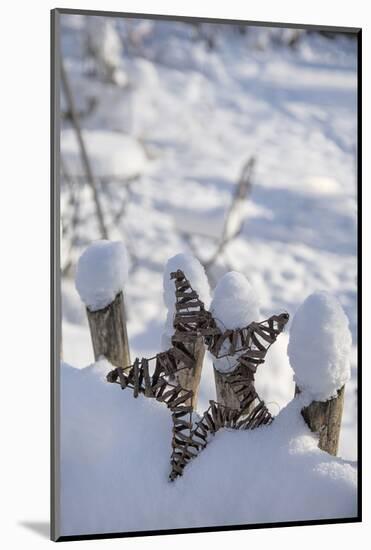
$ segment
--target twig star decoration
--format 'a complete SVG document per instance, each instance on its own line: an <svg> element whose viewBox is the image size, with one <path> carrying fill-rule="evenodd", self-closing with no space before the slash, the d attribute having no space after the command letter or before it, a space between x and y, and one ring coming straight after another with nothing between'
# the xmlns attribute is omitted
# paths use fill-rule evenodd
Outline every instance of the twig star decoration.
<svg viewBox="0 0 371 550"><path fill-rule="evenodd" d="M254 375L259 365L264 363L267 351L283 330L289 318L287 313L272 316L263 322L252 322L248 326L234 330L220 331L211 313L207 311L197 292L193 290L183 271L179 270L170 274L175 283L175 301L174 334L172 338L172 347L150 359L135 359L134 364L125 368L116 368L107 375L108 382L120 384L122 389L131 388L135 397L141 394L166 404L171 411L173 424L170 480L174 480L183 474L184 467L205 448L211 438L220 428L251 429L271 423L273 418L256 391L254 385ZM215 358L230 356L237 356L236 368L225 376L238 401L240 408L231 408L211 400L209 408L200 416L193 410L192 403L193 391L185 388L175 382L175 375L184 369L194 369L196 364L195 351L197 339L202 337L207 348ZM154 374L150 377L149 364L152 359L155 363Z"/></svg>

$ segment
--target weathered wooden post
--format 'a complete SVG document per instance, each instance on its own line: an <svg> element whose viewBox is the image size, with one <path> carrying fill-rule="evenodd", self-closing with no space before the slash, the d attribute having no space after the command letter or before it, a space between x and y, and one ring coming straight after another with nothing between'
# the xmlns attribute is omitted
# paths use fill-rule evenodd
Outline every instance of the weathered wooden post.
<svg viewBox="0 0 371 550"><path fill-rule="evenodd" d="M165 268L163 281L164 289L164 301L168 311L165 329L162 339L162 347L165 350L172 346L171 339L174 333L174 327L173 323L175 315L174 291L175 279L171 278L171 274L181 270L187 278L204 304L208 307L210 299L210 291L208 281L204 269L198 260L190 254L178 254L168 260ZM179 361L178 370L175 374L176 381L185 389L192 390L193 394L190 404L195 410L197 406L198 396L205 351L204 339L200 335L194 343L187 342L181 343L185 351L194 358L194 368L183 368L187 366L181 360Z"/></svg>
<svg viewBox="0 0 371 550"><path fill-rule="evenodd" d="M254 321L258 321L260 317L258 304L249 281L241 273L235 272L229 272L221 278L214 291L214 296L210 308L216 322L221 330L242 328ZM240 409L240 401L229 381L237 364L238 356L236 355L213 360L214 374L217 398L217 402L234 409Z"/></svg>
<svg viewBox="0 0 371 550"><path fill-rule="evenodd" d="M350 359L351 337L348 325L348 320L339 302L329 294L322 292L318 292L309 296L299 308L294 317L291 325L288 349L290 363L295 373L296 388L295 395L299 395L303 402L302 415L309 428L319 436L319 447L330 454L335 456L338 451L344 401L345 383L350 377Z"/></svg>
<svg viewBox="0 0 371 550"><path fill-rule="evenodd" d="M127 254L123 243L101 240L93 243L84 251L79 260L76 273L76 287L82 300L85 304L93 347L95 360L102 356L106 357L111 364L120 367L126 367L130 365L130 357L123 289L127 276Z"/></svg>
<svg viewBox="0 0 371 550"><path fill-rule="evenodd" d="M205 351L204 341L202 337L196 339L196 344L184 344L184 346L190 354L194 356L195 360L195 365L193 369L184 369L177 372L175 376L179 384L185 389L192 390L193 396L189 404L196 410L198 399L199 388Z"/></svg>
<svg viewBox="0 0 371 550"><path fill-rule="evenodd" d="M216 388L217 402L234 409L240 409L240 402L237 396L232 387L228 381L228 373L223 373L218 370L215 365L215 360L213 365L215 384Z"/></svg>
<svg viewBox="0 0 371 550"><path fill-rule="evenodd" d="M129 345L126 324L126 318L123 291L121 291L116 296L113 302L101 309L92 311L88 307L86 308L93 348L95 360L102 356L106 357L112 365L123 367L130 366L130 360Z"/></svg>
<svg viewBox="0 0 371 550"><path fill-rule="evenodd" d="M345 384L337 392L337 396L325 401L313 401L306 407L302 408L302 416L312 432L318 433L319 437L319 447L330 454L336 456L338 451L339 442L342 418L344 401Z"/></svg>

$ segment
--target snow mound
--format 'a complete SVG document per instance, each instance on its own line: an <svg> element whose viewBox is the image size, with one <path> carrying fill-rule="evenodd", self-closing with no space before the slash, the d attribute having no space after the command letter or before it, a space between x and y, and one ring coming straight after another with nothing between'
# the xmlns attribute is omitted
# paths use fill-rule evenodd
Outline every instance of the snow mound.
<svg viewBox="0 0 371 550"><path fill-rule="evenodd" d="M295 374L295 380L301 391L310 395L313 400L324 401L336 395L337 390L341 388L350 377L350 356L352 340L348 320L340 304L336 298L325 292L317 292L312 294L301 304L292 321L288 347L288 355Z"/></svg>
<svg viewBox="0 0 371 550"><path fill-rule="evenodd" d="M303 404L300 396L283 409L271 425L250 431L220 430L204 451L187 466L183 476L171 484L168 480L170 465L171 416L165 405L141 396L135 399L129 389L122 391L119 386L107 383L104 377L111 367L105 359L85 369L76 369L65 364L61 366L61 509L61 535L137 531L230 525L352 517L357 515L356 465L325 453L317 447L317 437L309 431L300 413Z"/></svg>
<svg viewBox="0 0 371 550"><path fill-rule="evenodd" d="M230 238L236 234L240 228L245 218L253 209L250 204L245 201L240 201L233 209L230 215L227 207L217 207L205 209L177 209L174 213L174 221L175 225L179 231L189 234L195 234L219 240L223 237Z"/></svg>
<svg viewBox="0 0 371 550"><path fill-rule="evenodd" d="M99 240L92 243L83 253L80 257L77 266L76 272L75 285L81 299L88 308L92 311L102 309L111 303L119 292L123 290L128 276L128 256L125 246L122 242L118 241Z"/></svg>
<svg viewBox="0 0 371 550"><path fill-rule="evenodd" d="M120 86L125 86L128 82L128 78L121 66L123 48L119 33L112 21L98 17L88 17L86 20L86 45L88 52L94 57L97 74L107 82L113 82Z"/></svg>
<svg viewBox="0 0 371 550"><path fill-rule="evenodd" d="M143 149L135 138L116 132L105 130L90 130L84 129L83 136L91 164L93 174L98 177L115 177L128 178L144 172L148 163ZM71 129L66 129L61 131L61 153L67 165L69 172L76 176L81 176L85 175L85 171L81 162L81 156L75 132Z"/></svg>
<svg viewBox="0 0 371 550"><path fill-rule="evenodd" d="M210 303L210 289L207 277L204 269L200 262L195 257L190 254L185 254L181 253L174 256L169 259L165 267L163 280L164 302L167 308L167 315L164 332L162 339L162 348L165 350L171 346L171 338L174 332L173 323L175 312L175 287L174 280L170 279L170 274L181 269L189 281L193 289L198 293L199 297L204 303L207 309Z"/></svg>
<svg viewBox="0 0 371 550"><path fill-rule="evenodd" d="M251 285L246 277L240 272L232 271L225 274L219 281L214 291L210 308L220 329L235 329L244 327L254 321L260 321L259 305L258 300Z"/></svg>
<svg viewBox="0 0 371 550"><path fill-rule="evenodd" d="M210 310L214 317L218 326L221 330L242 328L254 321L259 321L260 317L258 301L253 289L248 280L242 273L232 271L225 274L219 281L214 291L213 298L210 306ZM230 372L236 367L239 354L232 357L226 357L218 359L213 359L214 367L221 372Z"/></svg>
<svg viewBox="0 0 371 550"><path fill-rule="evenodd" d="M173 213L174 224L180 233L202 236L219 241L223 238L230 239L238 234L247 218L254 218L261 217L271 219L271 212L267 209L246 199L241 199L234 204L232 210L230 210L230 205L217 206L205 208L197 204L192 204L192 209L188 208L174 208Z"/></svg>
<svg viewBox="0 0 371 550"><path fill-rule="evenodd" d="M122 52L122 44L120 38L114 24L109 19L97 17L88 17L86 20L88 46L91 52L101 61L108 65L116 67L120 65Z"/></svg>
<svg viewBox="0 0 371 550"><path fill-rule="evenodd" d="M175 210L174 215L174 223L176 227L181 233L202 235L219 241L222 236L225 220L225 208L219 207L215 207L212 209L188 209L184 208Z"/></svg>

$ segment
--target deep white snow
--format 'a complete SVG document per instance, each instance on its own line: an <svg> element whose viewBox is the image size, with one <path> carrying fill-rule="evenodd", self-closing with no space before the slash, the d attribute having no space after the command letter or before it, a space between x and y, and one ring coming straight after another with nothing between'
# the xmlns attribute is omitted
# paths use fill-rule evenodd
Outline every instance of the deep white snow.
<svg viewBox="0 0 371 550"><path fill-rule="evenodd" d="M91 167L94 175L99 177L108 178L110 177L123 179L132 177L142 172L147 160L143 150L133 138L129 136L121 135L115 132L110 132L98 130L84 130L83 137L91 162ZM75 132L70 129L64 129L61 134L61 145L63 152L64 160L67 165L72 176L86 176L86 172L81 160L80 150L78 144Z"/></svg>
<svg viewBox="0 0 371 550"><path fill-rule="evenodd" d="M244 200L236 202L230 213L230 205L228 204L211 208L201 204L199 208L185 208L180 207L174 210L174 223L179 232L188 235L198 235L210 238L217 241L223 238L228 239L235 235L241 228L247 216L252 217L262 215L265 213L263 208L259 208Z"/></svg>
<svg viewBox="0 0 371 550"><path fill-rule="evenodd" d="M290 362L295 374L295 380L301 391L310 395L313 400L323 401L335 396L337 391L349 380L351 374L350 367L350 357L352 340L348 320L340 304L336 298L325 292L317 292L310 295L300 306L295 314L291 324L288 348L288 354Z"/></svg>
<svg viewBox="0 0 371 550"><path fill-rule="evenodd" d="M112 367L104 360L80 370L63 363L61 369L61 442L61 486L62 534L69 534L197 527L349 517L357 514L356 464L333 457L317 448L317 437L308 430L300 414L302 403L298 397L282 410L271 426L251 431L221 430L210 442L208 447L188 465L183 476L172 483L168 481L171 432L171 418L166 406L141 396L134 400L131 390L122 391L119 386L105 382L105 375Z"/></svg>
<svg viewBox="0 0 371 550"><path fill-rule="evenodd" d="M106 240L94 241L84 252L77 263L75 284L77 290L83 303L92 311L102 309L111 303L119 292L123 290L128 276L128 259L125 245L121 242L114 242Z"/></svg>

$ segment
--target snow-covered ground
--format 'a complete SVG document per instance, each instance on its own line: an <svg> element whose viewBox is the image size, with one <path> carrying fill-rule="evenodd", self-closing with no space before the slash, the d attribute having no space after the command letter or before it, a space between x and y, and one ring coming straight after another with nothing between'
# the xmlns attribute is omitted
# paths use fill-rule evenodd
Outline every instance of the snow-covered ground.
<svg viewBox="0 0 371 550"><path fill-rule="evenodd" d="M64 363L61 369L61 388L62 402L61 417L62 453L61 487L62 505L61 513L62 535L125 531L152 530L351 517L357 515L357 464L333 457L318 449L317 440L306 426L300 414L301 402L298 397L284 409L270 426L248 431L220 430L202 453L187 466L183 476L172 483L168 481L171 434L171 417L166 407L143 397L134 400L131 390L121 391L119 386L105 383L105 376L112 367L105 360L83 369L76 369Z"/></svg>
<svg viewBox="0 0 371 550"><path fill-rule="evenodd" d="M351 379L347 384L339 456L353 462L357 457L356 420L357 329L356 248L356 42L342 35L332 39L314 33L301 36L294 49L282 44L268 29L256 28L241 34L224 25L205 25L202 32L193 26L173 22L121 20L114 23L123 45L117 62L118 42L109 38L106 42L114 44L115 76L112 81L105 80L85 52L85 21L82 16L62 16L62 51L78 109L82 114L83 133L96 175L102 178L98 184L110 240L124 240L131 256L131 268L125 290L129 319L128 328L132 357L152 356L160 350L167 310L163 301L163 274L168 258L179 253L190 253L189 244L177 228L185 210L193 212L192 229L205 224L215 225L215 212L224 211L231 200L242 167L252 154L256 161L252 192L247 201L242 232L228 244L210 273L211 287L228 271L238 271L247 277L259 299L262 317L288 310L291 317L308 295L320 289L336 295L348 316L352 335ZM82 170L67 117L62 128L62 157L67 171L80 178L72 191L63 183L61 201L64 226L62 266L66 268L62 283L63 317L63 360L79 370L93 362L93 356L84 308L73 283L78 256L90 242L100 237L90 188L81 183ZM257 381L258 391L275 415L291 401L294 393L293 373L286 354L288 335L283 333L268 354ZM289 508L285 517L278 500L266 517L259 506L249 513L244 507L243 517L225 515L229 505L214 508L214 516L201 515L201 506L187 508L186 526L291 519L310 519L310 507ZM119 399L135 424L136 407L156 411L148 426L138 426L156 447L155 430L169 434L169 419L167 411L117 391L112 399ZM217 435L216 440L228 439L229 459L243 448L256 445L254 456L258 465L260 435L225 433ZM124 439L135 441L128 424L111 421L104 405L104 424L100 427L108 442ZM198 408L203 410L215 393L211 358L206 357L201 384ZM142 529L177 527L180 521L153 523L155 510L148 508L141 514ZM205 237L194 237L194 244L203 260L212 256L217 243ZM67 382L62 398L72 399L74 384L80 375L67 369ZM76 479L62 479L62 496L73 495ZM70 529L95 529L93 518L76 527L71 514L66 524ZM193 462L188 473L200 477L207 470ZM219 450L217 443L196 460L205 461ZM87 476L83 481L86 500L93 497ZM126 524L124 520L119 530L140 529L134 520ZM117 502L102 504L102 511L121 507L117 493ZM168 490L181 494L186 477ZM169 455L155 452L161 459L160 472L164 471ZM336 516L337 508L330 512L318 508L320 517ZM112 474L112 494L116 494L116 474ZM340 510L339 515L356 513L348 507ZM140 499L148 498L139 487ZM66 109L65 97L61 99L62 109ZM328 459L321 452L320 462ZM109 386L104 393L117 390ZM297 508L298 516L290 515Z"/></svg>

